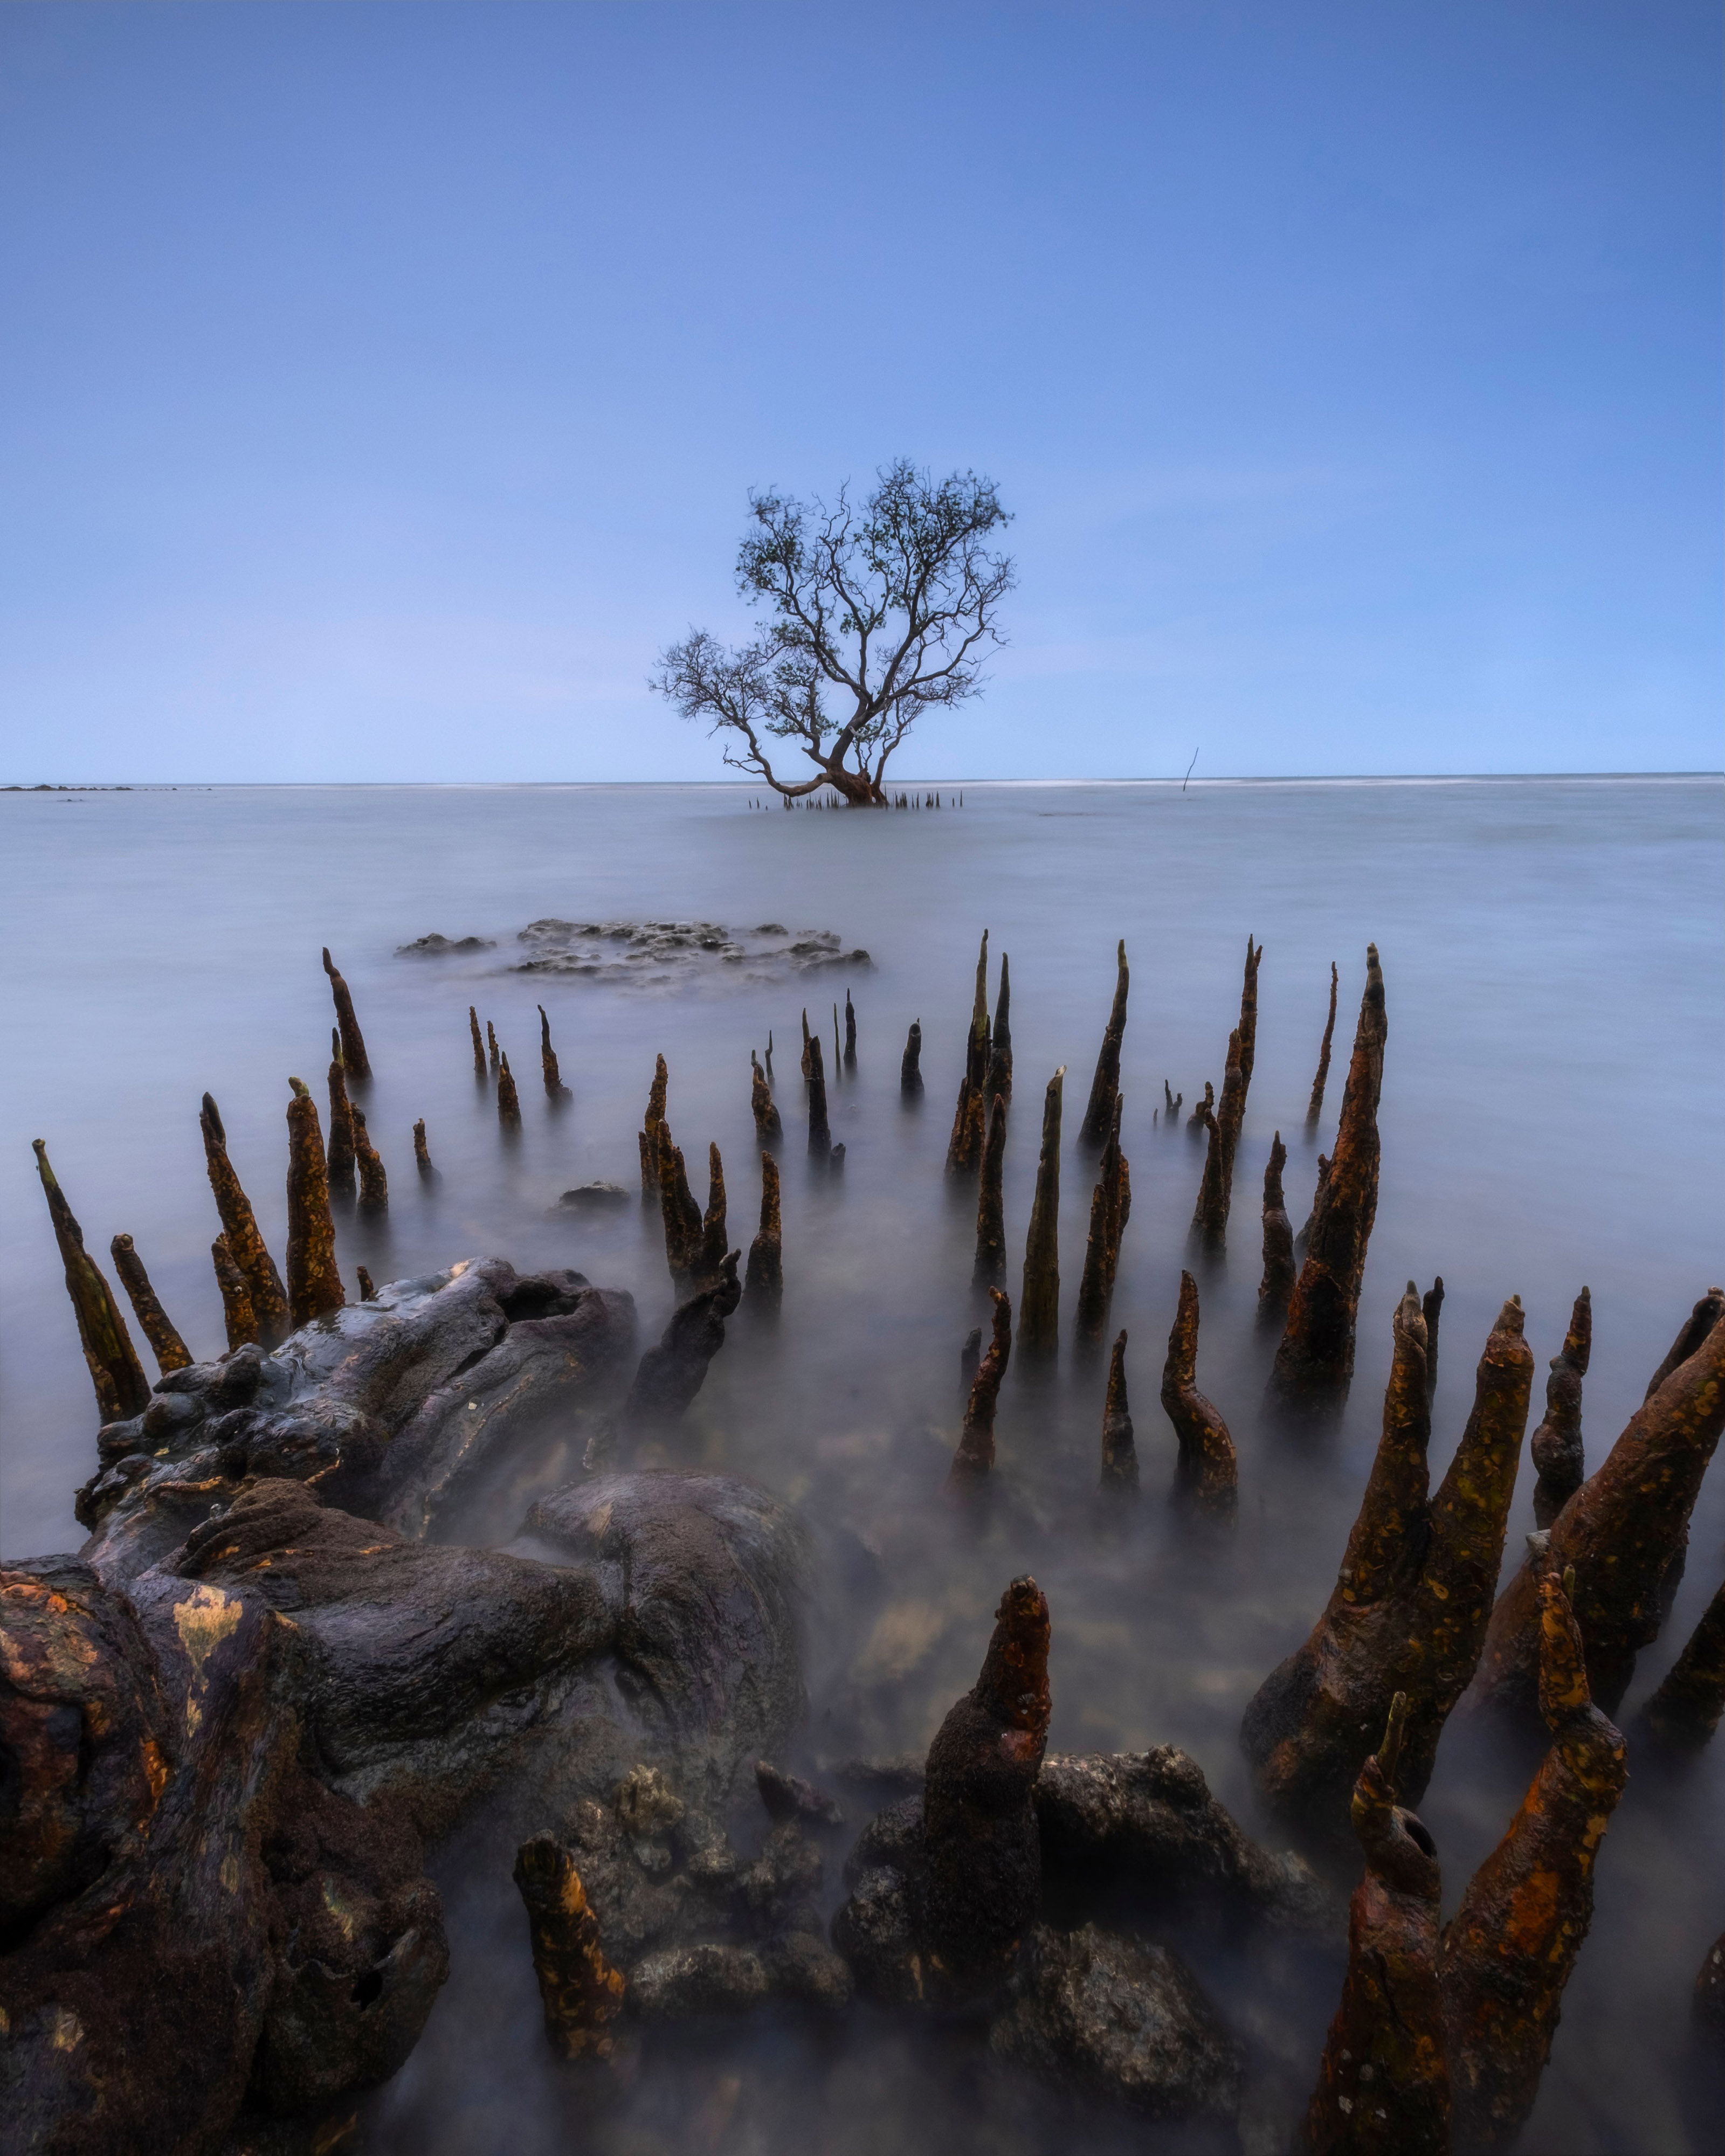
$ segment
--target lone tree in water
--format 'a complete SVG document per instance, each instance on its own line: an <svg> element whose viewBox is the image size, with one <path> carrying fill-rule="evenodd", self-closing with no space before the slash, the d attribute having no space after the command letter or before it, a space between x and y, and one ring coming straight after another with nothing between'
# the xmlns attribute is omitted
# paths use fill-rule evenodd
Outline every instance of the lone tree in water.
<svg viewBox="0 0 1725 2156"><path fill-rule="evenodd" d="M841 488L835 504L803 503L770 491L749 496L753 522L738 552L737 587L751 604L768 603L774 617L752 642L731 650L703 629L665 650L649 685L670 699L684 718L704 717L727 737L723 759L793 798L831 786L852 806L884 805L882 778L889 758L926 709L957 704L979 692L987 649L1003 641L995 621L999 603L1015 582L1012 560L988 548L987 536L1010 521L993 483L966 471L937 482L902 459L879 475L875 489L859 508ZM773 741L810 760L812 773L779 778L768 762Z"/></svg>

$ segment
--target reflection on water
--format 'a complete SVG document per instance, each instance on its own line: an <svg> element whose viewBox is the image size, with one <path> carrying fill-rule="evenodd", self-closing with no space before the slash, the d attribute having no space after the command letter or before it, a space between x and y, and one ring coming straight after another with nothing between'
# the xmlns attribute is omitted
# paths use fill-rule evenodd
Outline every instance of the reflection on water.
<svg viewBox="0 0 1725 2156"><path fill-rule="evenodd" d="M793 1764L921 1748L976 1670L1000 1587L1033 1570L1050 1599L1055 1749L1187 1746L1223 1798L1256 1826L1235 1737L1243 1702L1322 1604L1365 1477L1401 1285L1446 1280L1433 1466L1440 1472L1467 1414L1474 1363L1500 1302L1518 1291L1543 1366L1584 1281L1596 1311L1584 1423L1590 1466L1620 1428L1696 1295L1721 1275L1720 788L1712 782L1534 782L968 788L963 811L879 815L751 815L737 788L294 789L0 799L11 1045L3 1074L3 1548L11 1557L77 1543L69 1496L93 1460L91 1403L28 1147L43 1136L93 1250L128 1229L194 1353L221 1348L197 1101L211 1090L267 1235L280 1249L288 1075L321 1086L331 1014L318 947L328 942L354 993L377 1075L361 1098L392 1179L388 1222L344 1225L341 1261L383 1280L485 1250L631 1288L653 1332L671 1301L655 1214L556 1210L559 1192L601 1178L636 1188L635 1139L656 1051L669 1060L670 1126L694 1168L710 1139L725 1153L734 1244L747 1244L757 1195L747 1055L773 1035L784 1142L785 1308L776 1334L737 1324L667 1458L754 1474L801 1504L829 1553L809 1650L810 1720ZM413 2060L372 2107L381 2148L1045 2149L1071 2140L1071 2113L993 2072L964 2029L915 2029L858 2009L838 2028L796 2019L653 2038L635 2082L603 2117L545 2051L510 1851L465 1845L444 1857L454 1972ZM1124 1522L1095 1497L1105 1364L1068 1353L1045 1381L1013 1373L1001 1399L996 1501L984 1525L961 1532L934 1499L958 1430L960 1342L985 1312L970 1284L974 1204L942 1177L978 935L1012 957L1017 1094L1006 1164L1009 1244L1022 1252L1045 1079L1070 1065L1060 1220L1067 1340L1094 1171L1072 1146L1125 936L1133 973L1122 1076L1133 1199L1110 1330L1124 1325L1144 1499ZM1602 2151L1705 2148L1683 2067L1688 1984L1725 1917L1724 1750L1681 1778L1640 1757L1604 1848L1596 1916L1525 2149ZM1288 1211L1300 1222L1333 1125L1368 937L1383 952L1389 1012L1381 1189L1352 1406L1339 1432L1299 1443L1258 1425L1272 1341L1255 1332L1258 1185L1274 1128L1288 1142ZM1167 1511L1173 1444L1156 1394L1202 1157L1155 1117L1165 1077L1190 1105L1221 1070L1249 929L1265 942L1257 1049L1226 1262L1202 1266L1199 1382L1230 1419L1240 1457L1240 1517L1231 1542L1194 1543ZM1338 1977L1335 1961L1201 1935L1178 1942L1256 2053L1249 2143L1275 2147L1310 2081ZM523 922L743 922L751 953L815 922L875 963L772 981L742 966L691 966L644 988L577 970L518 973ZM1510 1817L1532 1761L1455 1727L1423 1811L1444 1858L1448 1907ZM796 1069L802 1009L827 1035L849 988L859 1019L858 1069L828 1061L832 1132L848 1152L842 1179L807 1171ZM1620 1717L1628 1722L1718 1583L1725 1486L1717 1471L1697 1508L1684 1589ZM494 1021L521 1086L526 1127L506 1139L469 1048L468 1004ZM579 1454L554 1440L515 1486L475 1503L468 1538L507 1539L529 1496ZM1343 967L1336 1062L1321 1130L1303 1127L1332 957ZM1094 2118L1082 2130L1097 2148L1183 2145L1171 2131ZM907 1107L897 1085L906 1028L921 1018L927 1095ZM542 1001L571 1098L545 1100L534 1055ZM427 958L393 954L430 933L495 945ZM424 1117L439 1180L415 1177L410 1128ZM1533 1522L1526 1461L1509 1548Z"/></svg>

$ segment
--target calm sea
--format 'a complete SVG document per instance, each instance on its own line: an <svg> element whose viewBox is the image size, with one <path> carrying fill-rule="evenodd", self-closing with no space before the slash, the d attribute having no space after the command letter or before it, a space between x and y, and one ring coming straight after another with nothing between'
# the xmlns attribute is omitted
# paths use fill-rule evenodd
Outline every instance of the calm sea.
<svg viewBox="0 0 1725 2156"><path fill-rule="evenodd" d="M635 1140L656 1052L670 1065L670 1120L701 1195L709 1140L726 1158L734 1243L747 1244L758 1192L747 1056L773 1037L784 1117L786 1315L776 1343L735 1330L670 1455L757 1475L856 1539L856 1577L829 1583L810 1645L811 1722L797 1759L920 1747L975 1674L1000 1588L1028 1568L1050 1596L1056 1748L1189 1747L1224 1799L1253 1818L1235 1737L1241 1706L1324 1601L1370 1460L1394 1301L1406 1278L1446 1281L1433 1467L1440 1471L1466 1418L1475 1362L1498 1304L1519 1292L1542 1378L1579 1287L1591 1286L1596 1333L1584 1412L1589 1466L1604 1455L1696 1296L1725 1272L1722 786L1710 778L966 787L963 807L906 815L753 812L742 788L284 788L0 796L7 1036L0 1099L0 1545L10 1558L77 1546L70 1494L93 1466L93 1403L28 1148L40 1136L98 1259L128 1230L194 1353L223 1347L197 1106L210 1090L267 1235L280 1249L289 1075L322 1089L331 1010L318 951L329 944L352 986L377 1075L364 1104L393 1183L388 1224L344 1233L343 1260L385 1280L487 1251L629 1287L652 1333L671 1301L656 1220L634 1204L597 1224L551 1211L560 1191L598 1178L636 1186ZM373 2107L375 2145L393 2149L1043 2149L1070 2138L1065 2116L978 2069L970 2048L856 2012L839 2035L791 2023L666 2038L614 2117L589 2122L546 2054L508 1851L446 1861L454 1970L418 2053ZM1068 1327L1094 1171L1074 1143L1125 937L1132 973L1122 1079L1133 1199L1112 1323L1125 1327L1145 1499L1127 1530L1106 1531L1093 1506L1103 1372L1067 1353L1052 1384L1009 1380L999 1424L1002 1503L985 1537L955 1542L930 1508L958 1428L958 1347L982 1314L969 1283L973 1214L941 1173L982 930L1011 959L1017 1090L1006 1186L1009 1240L1022 1251L1044 1082L1068 1065L1060 1246ZM1526 2150L1673 2152L1707 2146L1685 2057L1688 1986L1725 1917L1725 1743L1681 1779L1640 1762L1601 1858L1598 1904ZM1254 1333L1259 1178L1279 1127L1296 1225L1334 1126L1368 939L1382 952L1389 1011L1382 1186L1350 1411L1333 1439L1296 1446L1258 1424L1269 1343ZM1155 1398L1202 1158L1184 1132L1154 1121L1166 1080L1191 1103L1221 1070L1249 932L1265 944L1257 1050L1226 1265L1203 1270L1199 1382L1230 1419L1241 1456L1241 1520L1232 1553L1198 1561L1166 1514L1173 1441ZM520 973L521 929L546 917L595 923L670 921L829 932L872 963L798 975L708 953L609 977ZM1280 1976L1263 1954L1201 1940L1189 1948L1213 1994L1263 2053L1247 2145L1280 2146L1276 2103L1309 2084L1340 1966ZM1509 1819L1530 1766L1452 1728L1425 1806L1453 1901ZM850 989L860 1060L830 1088L843 1179L805 1174L796 1068L801 1014L830 1032ZM1725 1467L1702 1496L1679 1604L1619 1718L1655 1684L1720 1579ZM506 1147L468 1048L468 1004L494 1022L521 1083L526 1127ZM1303 1126L1333 958L1342 970L1335 1063L1320 1131ZM554 1111L537 1082L542 1002L573 1099ZM919 1113L900 1102L906 1028L921 1018L927 1093ZM431 961L393 954L430 932L495 947ZM1101 2120L1086 2126L1096 2147L1183 2146ZM441 1181L414 1177L410 1127L423 1116ZM516 1520L494 1509L468 1535L506 1540ZM1526 1463L1509 1551L1532 1521Z"/></svg>

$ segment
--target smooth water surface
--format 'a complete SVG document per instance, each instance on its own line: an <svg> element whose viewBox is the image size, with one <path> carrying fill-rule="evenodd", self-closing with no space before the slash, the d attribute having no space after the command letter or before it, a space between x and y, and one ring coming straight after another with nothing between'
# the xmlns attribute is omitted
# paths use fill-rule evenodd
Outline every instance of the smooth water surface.
<svg viewBox="0 0 1725 2156"><path fill-rule="evenodd" d="M1050 1594L1055 1748L1189 1748L1222 1797L1258 1828L1235 1734L1244 1702L1308 1627L1328 1592L1372 1454L1394 1302L1406 1278L1447 1282L1432 1465L1440 1473L1467 1415L1474 1363L1502 1299L1521 1294L1540 1378L1584 1281L1596 1313L1584 1419L1589 1466L1602 1458L1697 1295L1725 1272L1722 1235L1721 787L1711 779L973 787L961 809L877 815L749 811L740 788L235 789L0 798L7 942L0 1182L8 1224L0 1301L0 1544L10 1558L78 1544L70 1496L94 1466L93 1403L28 1148L41 1136L98 1259L127 1229L195 1353L223 1348L197 1104L216 1095L237 1167L279 1251L289 1074L321 1091L331 1013L318 947L328 942L352 988L377 1075L363 1101L393 1184L388 1224L343 1229L342 1259L384 1281L486 1251L632 1289L649 1337L671 1306L658 1219L634 1203L600 1224L549 1213L559 1191L598 1177L637 1186L635 1142L656 1051L670 1065L670 1120L701 1196L709 1140L725 1155L733 1244L747 1245L758 1194L747 1055L773 1034L784 1143L786 1309L776 1339L737 1325L667 1460L724 1466L768 1481L855 1553L825 1584L809 1646L810 1719L792 1763L921 1748L977 1669L1000 1589L1031 1569ZM414 2058L371 2106L374 2145L393 2150L1042 2150L1070 2139L1071 2113L992 2072L969 2038L855 2010L838 2030L795 2019L655 2038L635 2087L598 2118L544 2050L525 1928L502 1850L444 1861L454 1971ZM1067 1065L1060 1240L1068 1342L1094 1168L1075 1143L1124 936L1132 973L1122 1081L1134 1199L1110 1327L1125 1326L1144 1494L1130 1522L1102 1517L1094 1498L1103 1369L1067 1349L1052 1383L1009 1377L999 1417L999 1502L983 1534L962 1533L936 1500L959 1424L958 1346L984 1312L970 1281L975 1202L942 1177L981 930L1011 958L1016 1088L1008 1158L1008 1238L1022 1252L1045 1081ZM1576 1973L1526 2150L1678 2152L1708 2145L1686 2051L1688 1987L1725 1917L1725 1744L1681 1777L1641 1758L1605 1844L1594 1928ZM1368 939L1381 949L1389 1009L1382 1183L1349 1414L1332 1438L1298 1444L1258 1424L1272 1340L1254 1331L1260 1177L1275 1128L1289 1144L1288 1209L1298 1224L1338 1106ZM1183 1118L1222 1064L1249 931L1265 943L1257 1050L1225 1265L1203 1266L1199 1382L1230 1419L1240 1454L1240 1523L1224 1550L1195 1547L1166 1510L1173 1446L1156 1393L1202 1162ZM516 973L518 931L546 916L830 930L874 964L763 983L745 965L624 983ZM1246 2146L1278 2148L1311 2081L1341 1964L1201 1939L1183 1943L1215 1999L1255 2047ZM1532 1766L1456 1723L1422 1810L1443 1856L1447 1907L1506 1825ZM842 1179L806 1172L797 1064L800 1010L827 1033L848 987L859 1014L860 1066L829 1086ZM1682 1594L1619 1717L1628 1726L1719 1582L1725 1469L1702 1491ZM526 1125L506 1143L468 1048L468 1004L494 1021L519 1078ZM534 1489L578 1471L579 1446L550 1443L533 1472L465 1527L470 1539L505 1541ZM1332 957L1343 973L1335 1064L1320 1128L1304 1124ZM545 1004L572 1100L554 1110L538 1085L536 1003ZM475 957L399 959L395 947L431 932L495 939ZM1092 2146L1184 2146L1166 2129L1089 2118ZM901 1103L899 1059L911 1019L924 1025L922 1105ZM424 1116L440 1181L415 1178L409 1131ZM1508 1560L1531 1523L1532 1467L1524 1461ZM1165 1078L1186 1097L1179 1128L1157 1121Z"/></svg>

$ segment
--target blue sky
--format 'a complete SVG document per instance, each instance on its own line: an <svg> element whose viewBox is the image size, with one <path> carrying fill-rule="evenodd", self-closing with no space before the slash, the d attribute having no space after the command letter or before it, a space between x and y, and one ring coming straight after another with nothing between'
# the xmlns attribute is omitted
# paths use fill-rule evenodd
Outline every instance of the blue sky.
<svg viewBox="0 0 1725 2156"><path fill-rule="evenodd" d="M1721 667L1719 16L1711 2L1088 7L146 5L0 8L0 778L142 780L632 778L716 774L717 749L645 693L654 650L694 623L742 631L729 572L751 484L824 490L898 454L991 474L1017 513L1010 641L983 701L924 727L903 768L965 777L1096 776L1223 773L1717 768Z"/></svg>

